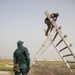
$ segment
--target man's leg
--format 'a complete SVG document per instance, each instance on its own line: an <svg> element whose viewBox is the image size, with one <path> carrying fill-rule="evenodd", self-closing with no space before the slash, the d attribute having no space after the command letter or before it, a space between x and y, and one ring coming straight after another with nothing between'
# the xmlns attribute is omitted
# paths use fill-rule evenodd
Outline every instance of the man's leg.
<svg viewBox="0 0 75 75"><path fill-rule="evenodd" d="M23 72L22 75L27 75L27 73Z"/></svg>
<svg viewBox="0 0 75 75"><path fill-rule="evenodd" d="M20 70L22 74L23 75L27 75L27 73L25 69L20 69Z"/></svg>
<svg viewBox="0 0 75 75"><path fill-rule="evenodd" d="M52 25L51 24L51 28L50 32L53 30L54 26Z"/></svg>
<svg viewBox="0 0 75 75"><path fill-rule="evenodd" d="M16 72L15 71L15 75L20 75L20 73Z"/></svg>
<svg viewBox="0 0 75 75"><path fill-rule="evenodd" d="M48 31L49 33L50 28L48 27L45 35L48 36Z"/></svg>
<svg viewBox="0 0 75 75"><path fill-rule="evenodd" d="M51 27L51 24L49 20L45 20L47 21L45 22L48 28L47 29L45 35L48 36L48 33Z"/></svg>
<svg viewBox="0 0 75 75"><path fill-rule="evenodd" d="M48 27L46 31L46 34L44 35L48 36L48 33L50 29L51 25L49 24L47 24L47 28Z"/></svg>

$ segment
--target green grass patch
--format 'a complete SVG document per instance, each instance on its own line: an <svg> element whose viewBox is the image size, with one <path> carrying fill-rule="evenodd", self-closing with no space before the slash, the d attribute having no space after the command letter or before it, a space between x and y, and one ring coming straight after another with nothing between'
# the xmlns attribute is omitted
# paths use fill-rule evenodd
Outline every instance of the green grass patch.
<svg viewBox="0 0 75 75"><path fill-rule="evenodd" d="M13 71L13 68L9 67L0 67L0 71Z"/></svg>
<svg viewBox="0 0 75 75"><path fill-rule="evenodd" d="M12 68L13 64L13 60L9 60L1 59L0 62L0 71L13 71L13 66Z"/></svg>
<svg viewBox="0 0 75 75"><path fill-rule="evenodd" d="M3 60L5 59L2 60L1 58L0 62L0 66L11 65L9 66L13 65L13 60Z"/></svg>
<svg viewBox="0 0 75 75"><path fill-rule="evenodd" d="M64 66L65 65L64 62L60 61L36 61L36 64L40 64L43 65L41 64L48 65L57 65Z"/></svg>
<svg viewBox="0 0 75 75"><path fill-rule="evenodd" d="M45 67L50 67L55 66L61 69L63 68L66 72L67 70L67 68L64 62L60 61L36 61L35 65L40 65L41 67L41 65ZM13 60L0 60L0 71L8 71L13 72ZM75 67L75 64L69 64L73 67Z"/></svg>

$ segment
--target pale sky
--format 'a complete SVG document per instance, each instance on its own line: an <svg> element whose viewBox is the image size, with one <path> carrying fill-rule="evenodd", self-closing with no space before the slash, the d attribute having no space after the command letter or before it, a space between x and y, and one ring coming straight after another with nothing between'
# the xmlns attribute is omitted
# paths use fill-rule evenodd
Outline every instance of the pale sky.
<svg viewBox="0 0 75 75"><path fill-rule="evenodd" d="M13 53L16 48L17 48L17 44L16 44L18 40L20 40L24 41L24 46L26 46L29 50L31 58L33 58L43 43L46 38L44 31L47 27L45 23L44 22L45 17L46 19L46 15L44 13L47 9L49 13L58 12L59 14L59 16L57 20L57 25L60 26L61 24L62 28L61 30L65 35L66 33L68 37L68 41L69 39L70 43L73 43L73 47L75 50L75 7L74 9L75 5L75 0L0 0L0 58L13 58ZM58 59L60 58L58 54L54 48L50 48L49 46L49 49L45 52L44 53L43 58Z"/></svg>

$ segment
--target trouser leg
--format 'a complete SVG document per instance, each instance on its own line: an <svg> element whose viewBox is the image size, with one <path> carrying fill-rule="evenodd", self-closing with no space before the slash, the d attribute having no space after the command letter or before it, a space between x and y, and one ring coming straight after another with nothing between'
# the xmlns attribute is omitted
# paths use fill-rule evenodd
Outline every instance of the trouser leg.
<svg viewBox="0 0 75 75"><path fill-rule="evenodd" d="M44 35L48 36L48 31L49 33L50 28L47 28L46 34Z"/></svg>
<svg viewBox="0 0 75 75"><path fill-rule="evenodd" d="M51 28L50 32L53 30L54 26L52 25L51 24Z"/></svg>
<svg viewBox="0 0 75 75"><path fill-rule="evenodd" d="M48 33L51 27L51 24L49 20L46 20L45 22L48 28L47 29L45 35L48 36Z"/></svg>
<svg viewBox="0 0 75 75"><path fill-rule="evenodd" d="M20 75L20 73L16 72L15 71L15 75Z"/></svg>
<svg viewBox="0 0 75 75"><path fill-rule="evenodd" d="M22 69L20 69L20 70L22 74L23 75L27 75L27 74L26 70Z"/></svg>
<svg viewBox="0 0 75 75"><path fill-rule="evenodd" d="M27 73L23 72L22 75L27 75Z"/></svg>

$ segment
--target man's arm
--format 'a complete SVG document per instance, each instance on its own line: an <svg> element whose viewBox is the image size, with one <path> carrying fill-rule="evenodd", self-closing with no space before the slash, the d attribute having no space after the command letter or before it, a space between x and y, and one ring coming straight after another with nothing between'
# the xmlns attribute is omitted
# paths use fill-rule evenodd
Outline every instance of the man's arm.
<svg viewBox="0 0 75 75"><path fill-rule="evenodd" d="M14 51L13 56L13 61L15 65L16 63L16 56Z"/></svg>
<svg viewBox="0 0 75 75"><path fill-rule="evenodd" d="M26 58L27 66L30 66L30 56L29 52L27 48L25 48L25 54Z"/></svg>
<svg viewBox="0 0 75 75"><path fill-rule="evenodd" d="M29 72L30 68L30 56L29 52L27 48L25 48L25 54L27 65L27 74Z"/></svg>

